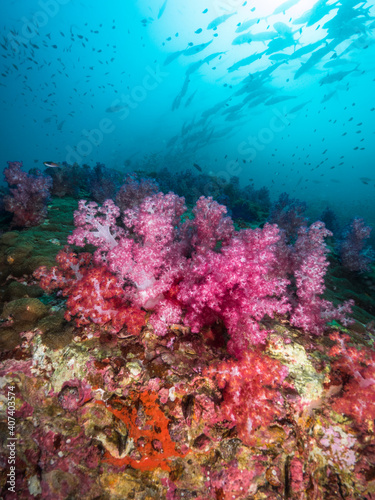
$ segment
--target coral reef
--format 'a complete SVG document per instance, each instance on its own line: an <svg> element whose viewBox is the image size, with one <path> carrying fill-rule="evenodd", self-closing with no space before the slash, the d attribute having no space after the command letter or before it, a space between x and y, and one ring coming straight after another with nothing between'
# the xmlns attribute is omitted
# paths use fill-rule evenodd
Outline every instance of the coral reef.
<svg viewBox="0 0 375 500"><path fill-rule="evenodd" d="M0 236L0 378L1 450L0 495L5 499L106 499L226 500L370 498L374 491L374 434L375 402L374 343L375 301L368 280L355 287L348 272L344 288L341 263L332 253L328 267L326 238L330 234L322 222L299 226L291 239L275 223L237 230L225 207L210 197L199 197L194 207L186 208L184 199L174 194L150 193L146 184L131 178L127 183L140 192L135 202L122 211L111 199L99 204L71 199L53 198L44 224L19 231L8 231ZM14 470L15 494L10 487L8 442L14 443L15 455ZM356 289L352 323L346 319L351 305L347 300ZM344 303L335 309L330 300Z"/></svg>

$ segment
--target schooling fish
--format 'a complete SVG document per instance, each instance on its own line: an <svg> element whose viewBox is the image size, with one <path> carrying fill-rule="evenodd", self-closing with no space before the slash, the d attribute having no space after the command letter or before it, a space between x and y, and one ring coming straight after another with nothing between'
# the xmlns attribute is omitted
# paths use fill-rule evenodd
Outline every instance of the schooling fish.
<svg viewBox="0 0 375 500"><path fill-rule="evenodd" d="M55 168L60 166L60 165L56 163L51 161L46 161L48 162L43 162L46 167L50 167Z"/></svg>
<svg viewBox="0 0 375 500"><path fill-rule="evenodd" d="M367 177L361 177L360 179L363 184L368 185L369 182L371 182L371 179Z"/></svg>
<svg viewBox="0 0 375 500"><path fill-rule="evenodd" d="M348 71L341 71L331 74L329 74L324 77L320 80L320 85L329 84L337 82L342 80L347 76L353 72L358 70L358 65L355 69Z"/></svg>
<svg viewBox="0 0 375 500"><path fill-rule="evenodd" d="M296 96L276 96L265 102L265 105L273 105L286 100L296 98Z"/></svg>

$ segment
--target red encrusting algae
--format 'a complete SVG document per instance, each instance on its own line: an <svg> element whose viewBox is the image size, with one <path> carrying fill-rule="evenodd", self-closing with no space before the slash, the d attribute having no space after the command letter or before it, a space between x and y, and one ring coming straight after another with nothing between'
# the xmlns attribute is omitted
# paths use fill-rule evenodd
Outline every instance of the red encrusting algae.
<svg viewBox="0 0 375 500"><path fill-rule="evenodd" d="M128 431L128 439L132 439L134 444L134 451L127 456L121 459L115 458L108 452L105 453L103 461L118 467L130 466L136 469L144 471L153 470L158 467L167 471L172 470L168 461L178 457L185 457L190 450L186 451L179 451L176 447L176 443L171 439L168 428L170 421L165 415L159 406L157 393L143 391L139 393L134 392L131 406L123 406L120 410L114 407L124 404L120 399L112 400L112 405L107 405L107 409L124 423ZM104 402L99 401L96 403L104 405Z"/></svg>

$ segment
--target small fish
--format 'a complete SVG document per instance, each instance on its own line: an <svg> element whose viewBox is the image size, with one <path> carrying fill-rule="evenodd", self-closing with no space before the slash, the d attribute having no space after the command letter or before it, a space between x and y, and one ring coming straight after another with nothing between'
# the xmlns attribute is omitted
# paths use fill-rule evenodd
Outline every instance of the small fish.
<svg viewBox="0 0 375 500"><path fill-rule="evenodd" d="M293 114L294 113L300 110L312 101L310 100L305 102L304 102L292 108L289 113Z"/></svg>
<svg viewBox="0 0 375 500"><path fill-rule="evenodd" d="M360 179L363 184L368 185L369 183L370 181L371 183L371 179L367 177L361 177Z"/></svg>
<svg viewBox="0 0 375 500"><path fill-rule="evenodd" d="M194 163L193 166L200 172L202 172L202 168L196 163Z"/></svg>
<svg viewBox="0 0 375 500"><path fill-rule="evenodd" d="M46 167L50 167L55 168L60 166L59 164L51 161L46 161L48 162L43 162Z"/></svg>

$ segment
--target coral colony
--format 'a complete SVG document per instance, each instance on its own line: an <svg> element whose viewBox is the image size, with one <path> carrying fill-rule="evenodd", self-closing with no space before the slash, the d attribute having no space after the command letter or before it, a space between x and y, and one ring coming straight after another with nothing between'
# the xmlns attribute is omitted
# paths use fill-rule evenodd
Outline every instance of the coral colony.
<svg viewBox="0 0 375 500"><path fill-rule="evenodd" d="M375 354L373 350L375 306L357 290L355 302L349 293L331 294L335 277L364 279L370 275L373 254L365 244L371 229L358 217L343 233L335 253L331 253L326 240L334 236L320 220L309 224L305 205L283 194L270 210L266 192L240 188L235 180L224 191L198 197L187 206L184 196L159 190L166 180L129 176L121 186L115 174L100 164L85 177L86 200L77 201L79 183L66 184L62 195L61 170L56 169L52 177L22 173L20 162L10 162L4 173L10 188L4 199L5 210L12 213L11 230L1 235L3 292L1 377L5 384L14 386L17 450L12 480L17 486L17 497L6 486L6 477L1 475L4 498L86 498L247 499L370 498L374 487ZM252 203L251 223L242 220L240 225L227 212L238 210L240 200L242 208ZM74 222L58 218L75 207ZM66 168L82 180L80 166ZM112 190L112 197L93 202ZM227 199L228 208L213 198ZM55 263L49 258L55 247ZM332 266L336 274L327 273Z"/></svg>
<svg viewBox="0 0 375 500"><path fill-rule="evenodd" d="M50 191L52 187L52 178L40 175L40 171L35 175L29 175L22 171L22 162L8 162L9 167L4 170L5 179L10 189L10 194L4 197L4 205L6 210L14 214L12 222L12 226L30 227L40 224L46 216L47 212L46 205L50 195Z"/></svg>

